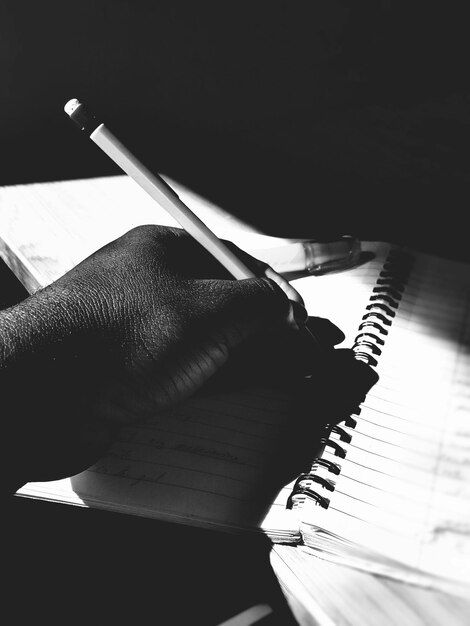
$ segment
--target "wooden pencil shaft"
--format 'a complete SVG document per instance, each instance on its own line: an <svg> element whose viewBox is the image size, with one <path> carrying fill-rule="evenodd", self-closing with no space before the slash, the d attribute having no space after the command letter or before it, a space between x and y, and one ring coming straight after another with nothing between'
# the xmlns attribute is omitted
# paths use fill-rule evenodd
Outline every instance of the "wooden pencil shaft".
<svg viewBox="0 0 470 626"><path fill-rule="evenodd" d="M89 136L97 145L159 204L192 236L216 258L230 273L235 279L242 279L255 277L254 273L191 211L180 199L166 182L147 168L126 148L104 124L100 124Z"/></svg>

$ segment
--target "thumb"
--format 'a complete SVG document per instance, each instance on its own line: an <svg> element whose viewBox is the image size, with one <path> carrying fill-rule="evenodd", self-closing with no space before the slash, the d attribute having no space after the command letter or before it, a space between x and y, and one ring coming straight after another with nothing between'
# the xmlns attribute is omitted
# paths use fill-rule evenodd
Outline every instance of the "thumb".
<svg viewBox="0 0 470 626"><path fill-rule="evenodd" d="M210 326L222 328L227 332L232 328L230 345L234 345L252 334L263 333L270 331L279 331L291 327L292 321L292 307L291 302L283 290L273 281L263 276L235 281L211 281L205 285L211 291L205 296L209 298L209 304L213 311L213 319L209 321ZM305 320L307 317L306 311L304 312Z"/></svg>
<svg viewBox="0 0 470 626"><path fill-rule="evenodd" d="M209 319L208 337L212 346L210 351L207 343L205 349L207 354L211 355L213 364L217 363L216 369L224 369L218 373L217 380L230 387L243 383L265 383L297 376L303 370L304 350L299 344L299 329L292 326L292 304L282 288L273 281L263 277L235 281L225 281L221 289L214 283L215 297L220 299L212 323ZM306 311L303 317L307 318Z"/></svg>

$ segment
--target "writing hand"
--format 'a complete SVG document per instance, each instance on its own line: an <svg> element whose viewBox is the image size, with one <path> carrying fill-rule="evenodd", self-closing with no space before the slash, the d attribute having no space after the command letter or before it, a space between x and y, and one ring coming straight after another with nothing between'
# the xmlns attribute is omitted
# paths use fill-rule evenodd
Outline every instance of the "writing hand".
<svg viewBox="0 0 470 626"><path fill-rule="evenodd" d="M92 464L108 446L120 425L144 419L188 397L233 360L242 371L248 355L266 372L294 374L293 362L304 368L307 363L286 354L294 344L281 338L296 333L289 324L290 305L285 294L274 281L264 278L233 281L205 250L182 230L151 226L136 228L95 253L54 283L1 314L3 388L8 390L4 436L10 449L5 459L19 481L46 480L74 474ZM322 324L324 340L331 345L342 335L323 319ZM309 367L316 367L313 355Z"/></svg>

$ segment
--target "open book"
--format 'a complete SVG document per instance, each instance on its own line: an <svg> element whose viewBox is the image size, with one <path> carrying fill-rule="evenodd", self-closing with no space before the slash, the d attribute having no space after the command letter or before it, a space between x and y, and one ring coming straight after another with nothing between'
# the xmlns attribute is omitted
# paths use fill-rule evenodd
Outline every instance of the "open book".
<svg viewBox="0 0 470 626"><path fill-rule="evenodd" d="M470 584L470 309L470 273L467 265L393 247L385 243L363 242L364 261L348 271L320 276L304 276L291 281L305 299L309 314L330 319L345 332L344 347L353 347L358 357L376 368L381 378L366 397L359 414L323 434L322 444L312 439L310 459L302 459L299 467L286 466L282 444L306 439L293 417L300 407L291 389L250 388L221 394L201 394L174 410L139 426L123 428L118 442L93 468L63 481L27 484L18 494L228 530L257 529L268 534L275 542L294 544L328 558L417 583L451 589ZM49 238L41 257L54 258L44 272L37 266L37 256L18 244L25 233L8 232L12 222L2 216L3 257L23 276L26 284L40 286L54 279L102 244L140 222L170 223L142 196L142 212L116 226L126 209L119 210L129 179L116 177L108 216L102 199L109 193L108 181L75 181L77 195L87 188L90 212L81 216L75 205L70 237L52 232L65 200L72 207L71 184L55 184L57 211L44 230ZM2 190L5 202L34 207L29 220L37 238L39 225L34 225L43 187L34 185ZM228 232L221 229L202 211L198 214L222 237L233 231L235 243L244 246L236 223L228 221ZM96 215L110 226L101 240L96 240ZM58 240L70 257L59 263ZM51 211L52 197L49 193L41 214ZM75 245L83 228L87 246ZM247 251L260 245L248 238Z"/></svg>

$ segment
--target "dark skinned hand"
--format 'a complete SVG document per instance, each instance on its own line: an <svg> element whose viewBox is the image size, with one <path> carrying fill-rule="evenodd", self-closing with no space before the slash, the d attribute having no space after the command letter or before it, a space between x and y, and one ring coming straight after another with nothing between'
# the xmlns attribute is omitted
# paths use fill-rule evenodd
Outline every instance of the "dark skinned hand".
<svg viewBox="0 0 470 626"><path fill-rule="evenodd" d="M0 372L4 397L4 461L11 477L6 488L13 491L26 482L55 479L74 474L92 464L108 448L120 426L146 419L213 385L292 381L308 375L310 392L324 394L333 379L344 387L338 407L342 415L361 400L377 377L368 367L355 361L350 350L334 350L332 346L344 339L342 333L325 319L308 318L300 302L293 307L298 318L315 332L319 342L312 347L292 321L293 289L269 268L262 268L266 277L233 281L207 251L180 229L142 225L100 249L54 283L0 313ZM259 270L262 266L255 259L242 255Z"/></svg>

